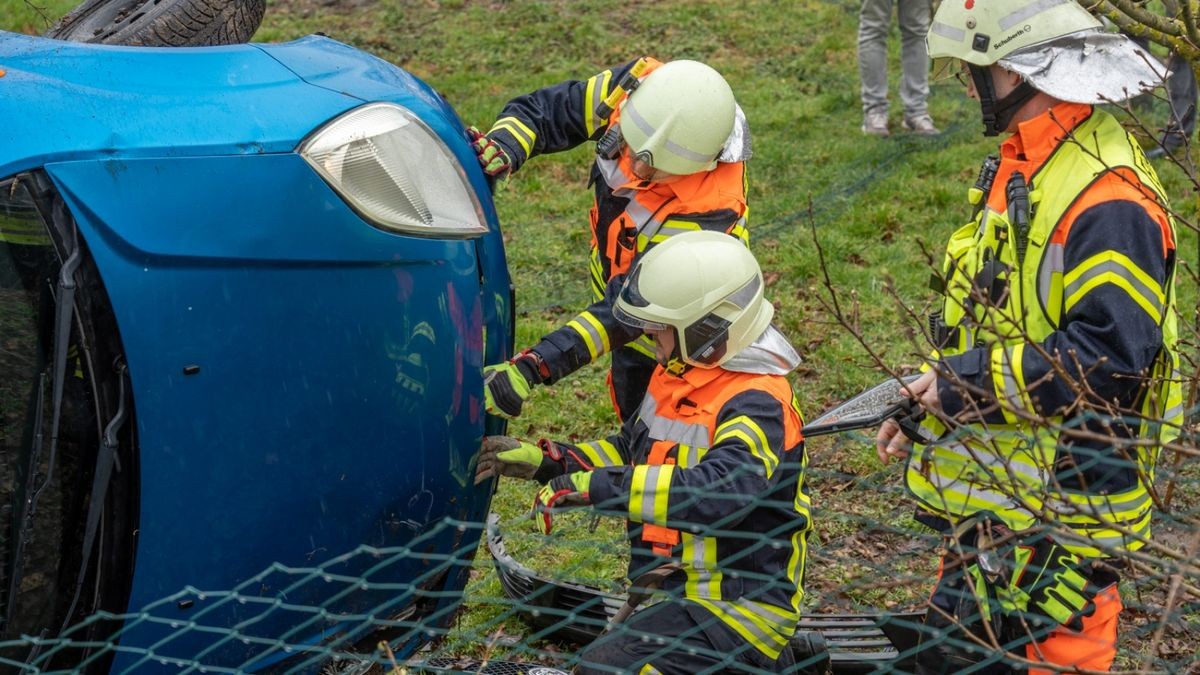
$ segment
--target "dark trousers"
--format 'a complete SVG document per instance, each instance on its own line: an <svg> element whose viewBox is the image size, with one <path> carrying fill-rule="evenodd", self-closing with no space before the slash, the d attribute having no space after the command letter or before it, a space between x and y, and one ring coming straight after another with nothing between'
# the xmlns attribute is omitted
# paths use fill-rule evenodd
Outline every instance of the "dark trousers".
<svg viewBox="0 0 1200 675"><path fill-rule="evenodd" d="M765 673L787 672L793 664L791 649L785 649L778 659L773 660L758 650L714 615L699 605L685 601L664 601L636 612L624 623L598 638L582 651L575 672L584 675L604 673L639 673L646 665L665 675L698 675L704 673L742 672Z"/></svg>

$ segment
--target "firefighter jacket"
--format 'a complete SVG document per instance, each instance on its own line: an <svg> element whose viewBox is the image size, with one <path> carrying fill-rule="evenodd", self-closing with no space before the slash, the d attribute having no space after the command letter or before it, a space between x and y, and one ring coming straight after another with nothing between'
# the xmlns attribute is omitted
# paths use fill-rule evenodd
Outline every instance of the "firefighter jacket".
<svg viewBox="0 0 1200 675"><path fill-rule="evenodd" d="M668 579L663 589L704 606L766 655L776 659L794 631L799 616L808 532L811 528L810 501L803 482L807 462L801 431L802 419L785 373L796 365L793 350L791 363L780 369L779 352L751 372L693 368L676 377L657 367L639 411L623 424L620 434L595 442L561 445L569 471L593 470L589 493L596 509L625 515L632 545L629 575L632 579L669 561L681 562L683 570Z"/></svg>
<svg viewBox="0 0 1200 675"><path fill-rule="evenodd" d="M640 332L621 325L611 315L614 292L605 292L611 282L619 289L624 274L638 255L675 233L700 229L722 231L747 241L745 161L749 156L749 135L744 116L738 108L734 131L714 170L698 172L664 184L640 180L635 176L626 152L614 158L596 157L589 181L595 192L591 213L590 275L594 304L548 336L532 349L542 357L548 371L546 382L551 383L616 348L627 344L653 360L653 349ZM597 109L638 61L633 61L599 73L585 81L571 80L533 91L509 101L487 136L505 148L514 172L533 156L571 149L585 142L599 140L620 121L620 104L628 94L620 95L612 112L603 118ZM643 77L662 64L650 58Z"/></svg>
<svg viewBox="0 0 1200 675"><path fill-rule="evenodd" d="M929 415L923 425L940 441L915 448L908 461L905 481L924 509L953 522L988 510L1019 531L1045 521L1061 523L1075 533L1062 542L1081 556L1098 556L1140 548L1148 537L1152 503L1149 491L1159 444L1176 436L1182 412L1177 366L1174 277L1175 233L1160 183L1138 146L1111 115L1087 105L1062 103L1024 124L1002 144L998 170L989 192L978 200L976 218L950 237L941 276L944 292L941 328L946 342L940 357L939 396L945 413L963 424L950 429ZM1027 183L1028 211L1021 210L1021 183ZM1014 171L1024 177L1009 188Z"/></svg>

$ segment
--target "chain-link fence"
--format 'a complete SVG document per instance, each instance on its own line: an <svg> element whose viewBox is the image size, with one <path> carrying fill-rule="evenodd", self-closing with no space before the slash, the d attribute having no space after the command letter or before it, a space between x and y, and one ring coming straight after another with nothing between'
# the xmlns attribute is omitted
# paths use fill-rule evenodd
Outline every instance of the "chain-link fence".
<svg viewBox="0 0 1200 675"><path fill-rule="evenodd" d="M402 548L361 548L308 567L275 565L229 589L184 588L133 613L94 615L62 632L0 642L0 662L14 673L73 672L82 667L118 667L123 672L410 672L551 672L576 666L582 647L610 631L630 624L650 646L648 660L681 650L706 655L704 648L665 625L614 623L629 596L642 597L641 609L667 606L696 590L686 579L696 570L636 570L632 588L625 579L629 541L619 506L558 515L555 529L548 537L534 531L522 498L529 491L522 480L504 479L488 523L443 520ZM1050 541L1077 541L1060 526L1015 533L998 522L977 521L948 538L911 519L914 503L896 475L835 470L821 459L851 452L869 439L853 434L810 440L805 482L813 499L813 529L807 540L802 615L788 641L797 672L912 672L919 653L969 654L974 660L1022 665L1049 630L1037 603L1038 589L1010 579L1021 550L1040 550ZM1163 453L1157 475L1152 538L1132 554L1122 546L1103 548L1104 567L1079 567L1090 584L1117 580L1123 605L1115 670L1192 673L1200 656L1200 578L1195 561L1200 538L1200 470L1191 445ZM931 624L926 615L943 554L942 579L958 578L958 620ZM742 531L733 520L724 524L670 523L697 537L738 538ZM749 574L736 601L752 600L773 585L789 583L786 575ZM402 583L373 581L383 570L420 560L422 572ZM462 533L460 549L431 552L423 545L449 529ZM768 536L741 540L745 557L779 549L780 542ZM704 672L736 670L738 650L706 653L720 664ZM445 579L467 571L474 577L466 592L446 587ZM1011 604L1019 587L1036 598L1016 609ZM1084 621L1108 610L1100 603L1086 607ZM323 597L320 603L294 602L297 597ZM1097 587L1077 586L1094 599ZM690 499L714 499L708 492Z"/></svg>

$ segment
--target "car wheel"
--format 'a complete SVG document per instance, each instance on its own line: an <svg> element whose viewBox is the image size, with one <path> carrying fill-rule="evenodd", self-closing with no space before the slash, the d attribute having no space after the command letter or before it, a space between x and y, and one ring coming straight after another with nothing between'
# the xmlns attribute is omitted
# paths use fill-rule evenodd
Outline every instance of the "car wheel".
<svg viewBox="0 0 1200 675"><path fill-rule="evenodd" d="M79 42L162 47L202 46L236 44L248 41L261 23L265 10L265 0L85 0L46 32L46 37Z"/></svg>

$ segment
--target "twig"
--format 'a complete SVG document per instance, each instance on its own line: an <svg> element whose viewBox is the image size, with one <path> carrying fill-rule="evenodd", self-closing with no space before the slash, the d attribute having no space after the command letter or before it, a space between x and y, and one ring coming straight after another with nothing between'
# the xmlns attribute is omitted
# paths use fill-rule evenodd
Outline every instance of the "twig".
<svg viewBox="0 0 1200 675"><path fill-rule="evenodd" d="M377 646L385 654L391 665L391 675L407 675L407 669L402 669L397 662L394 654L390 646L387 641L381 640Z"/></svg>

